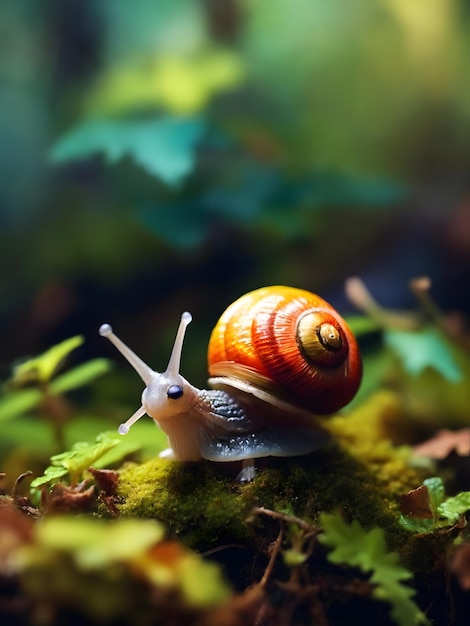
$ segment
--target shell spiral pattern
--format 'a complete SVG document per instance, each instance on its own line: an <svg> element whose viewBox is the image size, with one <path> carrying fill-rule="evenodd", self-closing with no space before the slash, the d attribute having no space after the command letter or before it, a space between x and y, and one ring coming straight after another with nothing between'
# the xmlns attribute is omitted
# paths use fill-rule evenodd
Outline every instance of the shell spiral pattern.
<svg viewBox="0 0 470 626"><path fill-rule="evenodd" d="M208 351L209 371L210 376L226 376L227 380L239 378L281 399L313 413L324 414L334 412L348 403L356 393L360 383L362 372L362 363L356 339L348 325L332 306L320 297L306 290L281 286L272 286L249 292L230 305L222 315L211 334Z"/></svg>

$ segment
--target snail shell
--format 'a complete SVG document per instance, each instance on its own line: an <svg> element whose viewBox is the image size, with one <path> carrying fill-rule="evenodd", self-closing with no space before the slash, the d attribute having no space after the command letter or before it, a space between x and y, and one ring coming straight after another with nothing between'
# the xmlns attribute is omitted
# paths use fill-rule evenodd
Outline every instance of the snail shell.
<svg viewBox="0 0 470 626"><path fill-rule="evenodd" d="M326 414L338 410L350 401L358 389L362 373L362 364L356 339L345 321L330 304L315 294L305 290L282 286L272 286L255 290L244 295L228 307L219 320L211 334L208 350L210 386L222 388L233 388L248 392L272 404L290 404L317 414Z"/></svg>

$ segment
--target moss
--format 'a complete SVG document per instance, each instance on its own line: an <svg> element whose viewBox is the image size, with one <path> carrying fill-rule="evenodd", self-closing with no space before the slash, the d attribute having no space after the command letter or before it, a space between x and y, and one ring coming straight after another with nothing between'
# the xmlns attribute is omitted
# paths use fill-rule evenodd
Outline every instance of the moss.
<svg viewBox="0 0 470 626"><path fill-rule="evenodd" d="M244 541L249 535L246 519L254 505L287 512L314 522L320 512L341 509L347 517L354 518L367 527L379 524L392 532L396 525L397 505L383 481L339 445L332 443L322 450L309 456L293 459L271 459L270 468L260 471L253 483L238 486L233 477L227 477L216 464L207 463L181 464L155 459L141 465L128 465L122 470L118 495L124 500L118 507L121 515L154 518L163 521L173 535L181 537L188 546L204 549L227 542Z"/></svg>
<svg viewBox="0 0 470 626"><path fill-rule="evenodd" d="M158 519L164 522L172 535L183 538L187 545L204 549L218 542L246 540L247 530L243 523L246 513L237 490L233 490L231 480L221 475L208 463L189 463L185 464L166 461L157 458L140 465L129 464L122 468L118 493L123 502L118 508L122 516L133 516Z"/></svg>
<svg viewBox="0 0 470 626"><path fill-rule="evenodd" d="M403 445L394 445L394 441L401 439L406 428L406 416L402 410L399 397L391 391L379 391L357 409L349 414L336 416L327 421L325 425L335 439L343 445L353 457L361 461L364 466L371 471L386 488L387 495L391 495L390 505L392 506L402 493L419 485L426 476L425 469L417 469L411 465L411 450L409 446Z"/></svg>
<svg viewBox="0 0 470 626"><path fill-rule="evenodd" d="M240 543L247 548L266 533L266 543L272 538L262 521L246 523L254 506L287 512L315 523L320 513L341 510L347 519L355 519L365 528L380 526L385 530L390 548L401 551L412 568L419 569L424 565L417 555L421 548L419 540L403 529L398 523L400 495L421 484L426 474L410 465L410 448L394 446L389 440L383 438L395 407L394 396L380 394L348 416L336 416L326 423L333 436L329 444L309 456L290 458L272 458L262 461L267 467L259 471L253 483L241 485L235 481L236 469L231 475L227 470L229 465L206 462L184 464L155 459L140 465L128 464L121 471L118 491L120 515L159 519L166 525L171 535L179 537L188 546L201 550Z"/></svg>

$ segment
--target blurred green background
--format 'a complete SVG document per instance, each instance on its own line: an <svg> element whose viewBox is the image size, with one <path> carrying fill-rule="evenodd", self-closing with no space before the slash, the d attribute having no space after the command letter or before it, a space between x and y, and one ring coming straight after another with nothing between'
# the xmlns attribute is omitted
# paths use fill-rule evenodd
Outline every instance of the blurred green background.
<svg viewBox="0 0 470 626"><path fill-rule="evenodd" d="M0 58L0 252L3 271L0 286L0 362L4 379L14 357L37 353L67 336L83 333L87 339L82 356L116 356L97 334L99 324L106 321L156 368L164 368L181 310L194 313L182 370L199 385L206 378L205 349L210 329L226 305L244 292L263 285L281 283L315 290L344 312L352 308L344 296L344 279L359 274L382 305L394 308L415 306L407 282L422 273L431 276L434 296L443 309L469 312L470 210L468 164L470 160L470 2L463 0L286 1L224 0L85 0L78 2L19 0L0 4L1 53Z"/></svg>

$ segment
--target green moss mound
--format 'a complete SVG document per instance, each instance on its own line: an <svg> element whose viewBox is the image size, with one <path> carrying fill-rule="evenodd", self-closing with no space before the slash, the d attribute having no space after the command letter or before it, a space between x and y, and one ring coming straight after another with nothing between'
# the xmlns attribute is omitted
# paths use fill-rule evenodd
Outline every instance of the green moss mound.
<svg viewBox="0 0 470 626"><path fill-rule="evenodd" d="M390 549L399 550L408 566L417 571L430 564L423 562L419 541L399 525L399 503L401 495L421 484L427 473L412 466L411 448L394 445L384 436L397 407L393 394L380 394L348 416L334 417L326 423L332 434L331 441L320 450L307 456L291 458L272 458L260 460L256 478L249 484L240 484L235 480L240 467L208 462L178 463L156 458L142 464L128 464L121 469L118 491L118 511L120 516L128 517L153 518L163 522L172 536L177 537L190 547L202 551L211 551L234 545L250 551L254 545L266 547L275 536L272 522L250 516L256 506L296 516L315 525L321 512L340 511L346 519L356 520L365 528L380 527L384 529Z"/></svg>
<svg viewBox="0 0 470 626"><path fill-rule="evenodd" d="M153 518L162 521L173 536L182 538L187 546L205 549L228 538L238 540L245 539L247 531L243 523L245 515L241 495L228 478L223 478L211 464L201 462L184 464L162 460L157 458L140 465L132 464L126 465L121 472L117 498L123 502L117 506L121 516L134 516L142 518Z"/></svg>
<svg viewBox="0 0 470 626"><path fill-rule="evenodd" d="M395 525L397 505L395 496L380 477L334 442L322 450L308 456L294 459L270 459L270 467L260 471L252 483L241 485L235 481L236 473L232 476L215 464L202 462L183 464L154 459L140 465L128 464L121 472L118 495L122 503L117 506L121 515L156 519L163 521L172 534L182 537L188 545L201 548L230 537L238 540L246 538L246 519L254 505L286 512L314 522L320 512L340 509L349 517L356 519L364 526L380 525L386 527ZM406 477L401 476L404 489L419 479L405 481L415 474L408 468Z"/></svg>

